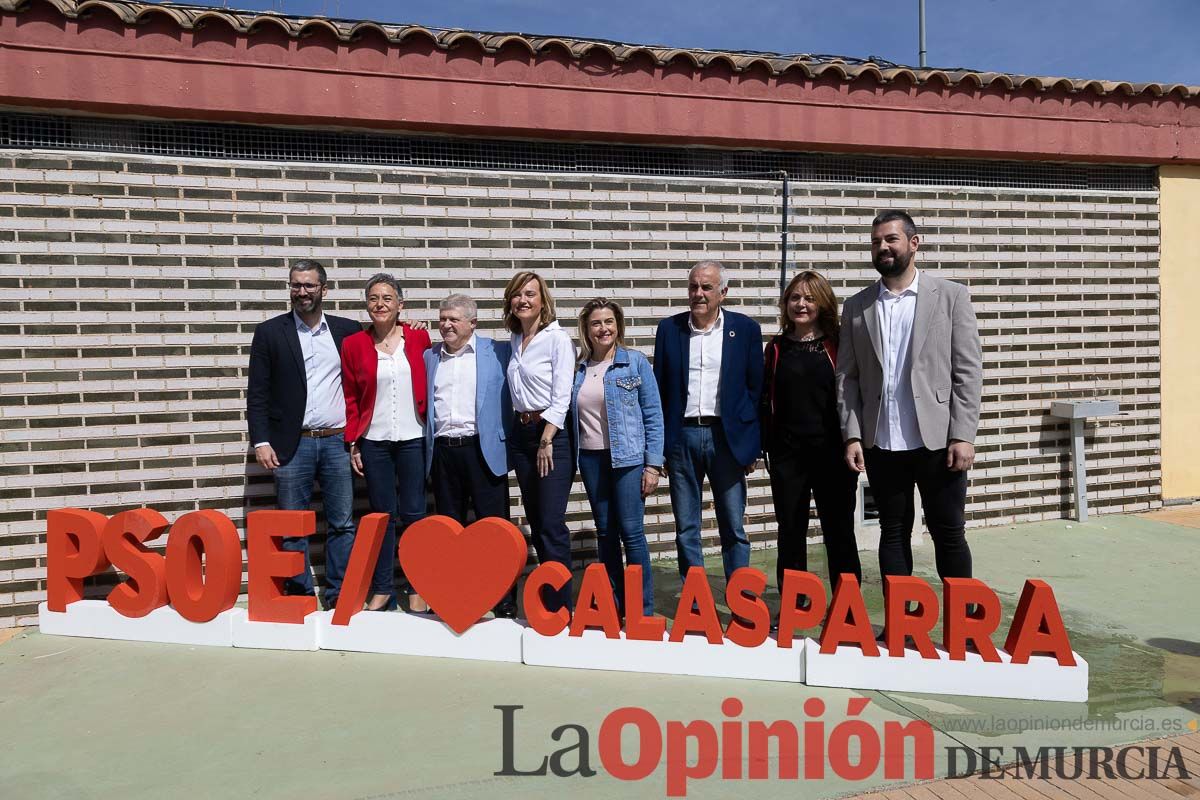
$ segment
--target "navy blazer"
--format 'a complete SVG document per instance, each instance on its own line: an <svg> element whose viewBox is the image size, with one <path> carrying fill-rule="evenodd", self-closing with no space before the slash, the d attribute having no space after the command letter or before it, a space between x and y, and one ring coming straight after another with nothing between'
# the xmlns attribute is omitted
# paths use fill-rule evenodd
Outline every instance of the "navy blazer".
<svg viewBox="0 0 1200 800"><path fill-rule="evenodd" d="M475 395L476 429L484 459L494 476L503 476L509 471L506 442L507 433L512 423L513 415L506 371L511 354L510 342L497 341L475 334L476 386ZM424 352L424 359L427 382L427 413L425 419L425 470L427 477L431 471L435 425L434 385L443 343L437 343Z"/></svg>
<svg viewBox="0 0 1200 800"><path fill-rule="evenodd" d="M719 397L721 425L730 448L738 463L745 467L755 462L761 451L759 416L758 412L763 380L763 342L760 324L746 315L722 309L724 327ZM681 440L684 412L687 407L690 330L688 319L691 312L683 312L663 320L658 326L654 353L654 368L663 406L665 429L665 453L669 459L673 447Z"/></svg>
<svg viewBox="0 0 1200 800"><path fill-rule="evenodd" d="M248 382L246 396L250 445L269 441L281 465L285 464L292 458L298 446L307 400L307 384L302 351L293 313L289 312L265 321L256 326L251 344ZM352 319L324 314L339 354L345 338L362 330L362 325Z"/></svg>

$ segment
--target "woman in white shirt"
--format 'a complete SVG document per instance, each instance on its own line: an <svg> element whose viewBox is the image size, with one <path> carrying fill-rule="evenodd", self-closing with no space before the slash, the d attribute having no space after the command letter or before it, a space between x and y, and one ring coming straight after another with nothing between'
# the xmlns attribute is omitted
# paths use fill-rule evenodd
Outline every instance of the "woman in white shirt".
<svg viewBox="0 0 1200 800"><path fill-rule="evenodd" d="M371 326L344 339L342 349L343 390L346 401L346 439L350 447L351 464L355 472L366 477L370 511L391 515L373 574L366 610L392 610L397 606L394 578L398 540L405 527L426 516L424 429L427 399L423 352L430 347L429 333L398 322L403 300L398 282L390 275L381 272L370 278L365 291ZM428 605L406 585L401 590L409 594L409 611L427 611Z"/></svg>
<svg viewBox="0 0 1200 800"><path fill-rule="evenodd" d="M524 510L539 563L558 562L571 569L570 534L565 521L566 507L573 479L575 465L565 429L571 399L576 351L568 333L556 321L553 301L544 280L534 272L520 271L509 281L504 293L505 325L511 333L512 355L506 370L515 418L510 443L510 457L521 492ZM572 607L570 582L558 591L546 590L542 600L549 611Z"/></svg>

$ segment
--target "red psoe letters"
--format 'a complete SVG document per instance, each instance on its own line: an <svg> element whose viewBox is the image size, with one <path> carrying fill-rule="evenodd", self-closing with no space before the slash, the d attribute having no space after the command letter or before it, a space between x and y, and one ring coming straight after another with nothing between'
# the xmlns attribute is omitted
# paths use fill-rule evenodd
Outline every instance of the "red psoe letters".
<svg viewBox="0 0 1200 800"><path fill-rule="evenodd" d="M642 567L636 564L625 566L624 576L625 590L625 632L627 640L654 641L661 642L664 638L666 619L660 616L644 617L644 603L642 577Z"/></svg>
<svg viewBox="0 0 1200 800"><path fill-rule="evenodd" d="M840 644L856 644L866 656L879 656L879 651L856 576L843 573L834 592L828 619L820 635L820 653L834 654Z"/></svg>
<svg viewBox="0 0 1200 800"><path fill-rule="evenodd" d="M228 517L219 512L207 509L187 513L178 519L170 531L166 551L166 575L171 604L179 614L190 621L200 623L209 621L235 605L240 588L242 571L242 548L236 527Z"/></svg>
<svg viewBox="0 0 1200 800"><path fill-rule="evenodd" d="M939 610L938 598L932 587L923 579L911 576L884 576L885 636L889 657L904 657L906 637L912 638L917 649L923 658L938 660L938 654L931 638L931 631L937 621ZM916 611L909 613L906 605L911 601L917 604Z"/></svg>
<svg viewBox="0 0 1200 800"><path fill-rule="evenodd" d="M571 620L569 635L579 637L588 628L601 628L608 639L620 639L620 621L613 593L605 566L600 563L594 563L586 567L574 615Z"/></svg>
<svg viewBox="0 0 1200 800"><path fill-rule="evenodd" d="M414 588L438 616L457 633L463 633L499 602L515 583L527 560L528 548L520 530L509 521L496 517L481 519L464 528L451 517L433 515L412 524L404 532L399 545L399 559L406 576Z"/></svg>
<svg viewBox="0 0 1200 800"><path fill-rule="evenodd" d="M139 508L118 513L108 520L102 533L101 540L106 559L117 569L125 573L128 577L109 592L106 600L114 610L127 617L139 618L168 603L168 589L165 556L148 550L142 543L156 539L168 528L169 523L163 515L153 509Z"/></svg>
<svg viewBox="0 0 1200 800"><path fill-rule="evenodd" d="M360 520L339 595L331 622L335 625L348 625L352 616L363 608L390 516L381 512L365 515Z"/></svg>
<svg viewBox="0 0 1200 800"><path fill-rule="evenodd" d="M963 661L969 641L985 662L999 663L1001 659L990 637L1001 622L1001 606L998 596L983 582L973 578L950 578L943 579L943 646L951 660ZM968 604L976 604L975 612L968 615Z"/></svg>
<svg viewBox="0 0 1200 800"><path fill-rule="evenodd" d="M1026 664L1032 654L1054 655L1060 666L1077 666L1052 588L1042 580L1031 579L1026 581L1004 647L1011 657L1011 663Z"/></svg>
<svg viewBox="0 0 1200 800"><path fill-rule="evenodd" d="M682 642L686 633L703 633L711 644L722 644L724 639L708 579L703 567L695 566L689 568L684 581L675 617L669 635L669 640L673 642Z"/></svg>
<svg viewBox="0 0 1200 800"><path fill-rule="evenodd" d="M790 649L794 637L797 632L820 625L827 609L827 601L823 583L817 576L809 572L785 569L783 574L777 640L777 646ZM803 607L799 606L800 597L807 597L809 602Z"/></svg>
<svg viewBox="0 0 1200 800"><path fill-rule="evenodd" d="M305 565L303 552L282 550L282 537L306 537L315 533L316 519L315 512L295 510L260 510L249 513L246 518L248 619L257 622L302 623L305 616L317 610L316 596L284 596L283 591L284 581L303 572Z"/></svg>
<svg viewBox="0 0 1200 800"><path fill-rule="evenodd" d="M529 625L539 634L549 637L555 636L567 627L570 621L570 614L566 608L561 608L553 612L548 611L543 601L542 588L560 589L564 586L569 586L571 581L571 571L564 565L557 562L544 562L534 569L527 578L523 593L523 603Z"/></svg>
<svg viewBox="0 0 1200 800"><path fill-rule="evenodd" d="M744 567L734 571L730 577L726 590L726 603L731 613L731 620L726 632L728 639L738 645L745 647L757 647L765 642L770 633L770 611L761 597L766 587L767 578L763 572L754 568Z"/></svg>
<svg viewBox="0 0 1200 800"><path fill-rule="evenodd" d="M110 563L104 553L101 538L108 517L97 512L72 508L50 510L47 514L47 606L50 611L65 612L68 604L82 599L84 579L108 567Z"/></svg>

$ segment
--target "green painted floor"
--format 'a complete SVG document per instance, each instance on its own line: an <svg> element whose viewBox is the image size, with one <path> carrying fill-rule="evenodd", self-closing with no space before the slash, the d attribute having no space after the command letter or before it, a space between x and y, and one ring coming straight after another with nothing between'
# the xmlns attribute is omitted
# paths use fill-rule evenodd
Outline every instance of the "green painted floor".
<svg viewBox="0 0 1200 800"><path fill-rule="evenodd" d="M643 706L660 721L725 720L720 702L734 696L745 704L740 720L806 720L801 703L811 696L825 700L827 732L844 718L848 699L865 696L871 702L861 717L875 723L923 718L936 726L939 775L944 769L944 747L1115 744L1195 731L1200 713L1200 616L1196 611L1196 565L1200 560L1200 531L1132 517L1101 517L1088 524L1052 522L976 531L970 535L976 573L998 592L1010 616L1025 577L1042 577L1053 585L1075 649L1090 662L1092 699L1087 705L851 691L747 681L566 670L450 660L330 652L300 653L161 645L53 637L30 631L0 646L0 798L332 798L346 800L412 797L501 799L562 793L578 798L666 796L665 767L636 784L617 780L602 769L596 750L601 720L619 706ZM502 719L494 705L523 705L514 718L514 767L533 770L546 755L577 742L573 731L556 743L550 733L565 723L586 727L593 777L502 777ZM778 781L773 761L770 780L707 779L688 782L687 797L832 797L883 785L881 770L870 780ZM672 611L680 587L672 562L655 565L659 608ZM879 579L873 556L864 552L866 593L874 621L882 619ZM933 578L932 546L916 548L917 574ZM773 575L774 551L755 552L754 564ZM809 563L823 567L823 553L814 546ZM577 750L563 757L568 770L578 764Z"/></svg>

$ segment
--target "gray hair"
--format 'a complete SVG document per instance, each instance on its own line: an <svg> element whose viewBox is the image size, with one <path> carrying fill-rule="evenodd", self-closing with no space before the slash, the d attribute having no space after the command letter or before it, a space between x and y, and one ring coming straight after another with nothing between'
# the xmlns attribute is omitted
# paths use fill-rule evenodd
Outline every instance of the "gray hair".
<svg viewBox="0 0 1200 800"><path fill-rule="evenodd" d="M469 320L477 320L477 305L475 300L464 294L456 293L450 295L440 302L438 312L452 308L461 309Z"/></svg>
<svg viewBox="0 0 1200 800"><path fill-rule="evenodd" d="M398 282L393 275L386 273L377 273L368 279L364 292L365 296L369 297L371 291L377 284L386 284L395 291L398 300L403 300L403 295Z"/></svg>
<svg viewBox="0 0 1200 800"><path fill-rule="evenodd" d="M715 268L718 272L720 289L724 290L728 288L728 278L726 274L725 269L719 261L713 260L702 260L694 265L689 272L689 280L696 270L708 268Z"/></svg>

